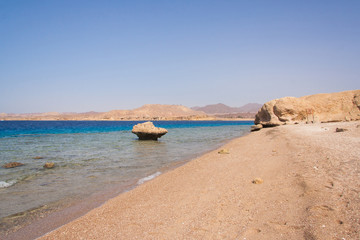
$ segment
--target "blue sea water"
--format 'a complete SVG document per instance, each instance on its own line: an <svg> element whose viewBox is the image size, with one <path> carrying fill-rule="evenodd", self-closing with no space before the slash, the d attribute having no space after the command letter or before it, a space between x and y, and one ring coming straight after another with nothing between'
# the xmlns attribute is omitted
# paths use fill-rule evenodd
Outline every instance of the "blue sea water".
<svg viewBox="0 0 360 240"><path fill-rule="evenodd" d="M22 162L23 166L10 169L0 168L0 218L21 212L51 203L71 198L81 198L93 193L101 191L109 186L127 186L131 183L140 184L157 176L167 169L218 147L230 140L248 133L253 122L249 121L154 121L155 126L167 128L169 132L157 141L138 141L136 135L131 133L132 126L140 122L132 121L1 121L0 126L0 165L10 162ZM43 165L47 162L54 162L56 168L44 170Z"/></svg>

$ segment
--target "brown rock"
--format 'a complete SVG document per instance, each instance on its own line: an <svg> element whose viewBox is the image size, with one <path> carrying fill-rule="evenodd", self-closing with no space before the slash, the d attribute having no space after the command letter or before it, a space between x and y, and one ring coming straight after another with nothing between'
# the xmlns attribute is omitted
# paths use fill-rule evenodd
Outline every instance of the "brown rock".
<svg viewBox="0 0 360 240"><path fill-rule="evenodd" d="M286 124L304 123L323 122L351 121L356 120L360 120L360 90L352 90L354 91L337 92L339 93L321 94L311 95L298 98L292 97L286 97L270 101L264 104L255 117L255 124L261 124L265 127L271 127Z"/></svg>
<svg viewBox="0 0 360 240"><path fill-rule="evenodd" d="M260 178L256 178L251 182L254 184L261 184L265 181L264 180Z"/></svg>
<svg viewBox="0 0 360 240"><path fill-rule="evenodd" d="M52 162L46 162L44 166L42 167L48 169L54 168L55 164Z"/></svg>
<svg viewBox="0 0 360 240"><path fill-rule="evenodd" d="M336 128L336 132L343 132L348 131L348 129L342 128Z"/></svg>
<svg viewBox="0 0 360 240"><path fill-rule="evenodd" d="M220 154L229 154L230 153L228 149L222 149L217 153Z"/></svg>
<svg viewBox="0 0 360 240"><path fill-rule="evenodd" d="M42 159L44 158L40 156L36 156L32 158L36 160L38 159Z"/></svg>
<svg viewBox="0 0 360 240"><path fill-rule="evenodd" d="M11 168L18 167L24 165L23 163L17 162L11 162L9 163L8 163L2 166L4 168Z"/></svg>
<svg viewBox="0 0 360 240"><path fill-rule="evenodd" d="M164 128L159 128L154 126L152 122L144 122L146 123L141 123L134 126L132 130L132 133L136 134L139 138L139 140L156 140L167 133L168 131Z"/></svg>
<svg viewBox="0 0 360 240"><path fill-rule="evenodd" d="M263 128L263 125L262 124L259 124L251 126L251 131L258 131Z"/></svg>

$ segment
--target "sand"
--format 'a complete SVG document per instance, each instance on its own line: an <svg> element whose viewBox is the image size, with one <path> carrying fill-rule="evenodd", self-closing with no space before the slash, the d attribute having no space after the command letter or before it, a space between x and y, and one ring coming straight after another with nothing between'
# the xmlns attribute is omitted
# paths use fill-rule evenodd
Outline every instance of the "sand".
<svg viewBox="0 0 360 240"><path fill-rule="evenodd" d="M47 234L39 239L360 239L360 122L297 125L286 125L274 128L268 128L234 140L221 148L206 154L139 186L131 191L121 194L83 216ZM230 154L218 154L220 149L227 149ZM252 183L257 177L264 181L259 184ZM345 128L349 131L336 132L336 128Z"/></svg>

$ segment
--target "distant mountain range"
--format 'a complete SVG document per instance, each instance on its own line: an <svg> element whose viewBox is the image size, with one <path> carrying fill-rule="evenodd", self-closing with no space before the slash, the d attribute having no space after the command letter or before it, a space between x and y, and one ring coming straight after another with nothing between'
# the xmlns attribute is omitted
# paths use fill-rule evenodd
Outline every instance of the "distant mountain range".
<svg viewBox="0 0 360 240"><path fill-rule="evenodd" d="M217 104L209 105L202 107L192 107L192 109L198 111L202 111L207 114L214 115L232 114L241 113L257 113L258 111L262 106L261 104L255 103L249 103L241 107L230 107L224 104L220 103Z"/></svg>
<svg viewBox="0 0 360 240"><path fill-rule="evenodd" d="M180 105L170 105L152 104L148 104L139 108L131 110L114 110L107 112L97 112L75 113L59 113L57 112L41 113L9 114L5 113L0 113L0 120L190 120L205 119L209 117L203 112L194 110L184 106Z"/></svg>
<svg viewBox="0 0 360 240"><path fill-rule="evenodd" d="M16 114L0 113L0 120L140 120L138 121L147 120L214 120L220 118L254 118L255 114L261 106L260 104L256 104L250 103L238 108L234 108L221 104L210 105L203 107L198 107L190 108L180 105L172 105L148 104L136 109L128 110L114 110L107 112L100 112L68 113L49 112L45 113L32 113Z"/></svg>

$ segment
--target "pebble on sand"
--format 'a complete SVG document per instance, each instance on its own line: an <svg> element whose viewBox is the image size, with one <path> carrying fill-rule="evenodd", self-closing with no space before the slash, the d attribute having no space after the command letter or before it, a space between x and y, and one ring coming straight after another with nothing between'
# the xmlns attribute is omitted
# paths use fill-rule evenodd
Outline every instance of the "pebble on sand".
<svg viewBox="0 0 360 240"><path fill-rule="evenodd" d="M265 181L264 180L260 178L256 178L251 182L254 184L261 184Z"/></svg>
<svg viewBox="0 0 360 240"><path fill-rule="evenodd" d="M343 132L348 131L348 129L342 128L336 128L336 132Z"/></svg>
<svg viewBox="0 0 360 240"><path fill-rule="evenodd" d="M220 149L222 150L218 151L218 154L229 154L230 153L228 149Z"/></svg>

